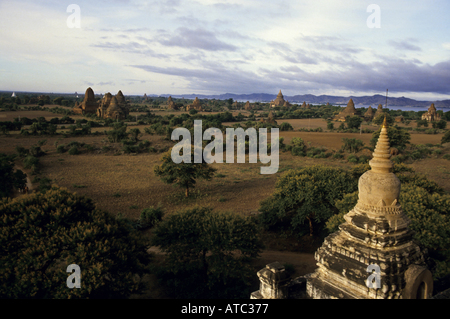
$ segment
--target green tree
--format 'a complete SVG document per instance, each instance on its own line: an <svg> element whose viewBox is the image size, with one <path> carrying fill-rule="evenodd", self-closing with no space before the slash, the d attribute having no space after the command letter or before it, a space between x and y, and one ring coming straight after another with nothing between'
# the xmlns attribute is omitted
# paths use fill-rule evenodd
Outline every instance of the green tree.
<svg viewBox="0 0 450 319"><path fill-rule="evenodd" d="M387 123L389 126L393 124L394 123L394 119L389 113L385 112L384 113L377 115L372 121L373 124L380 125L382 124L385 118L386 118Z"/></svg>
<svg viewBox="0 0 450 319"><path fill-rule="evenodd" d="M138 142L140 137L142 137L142 134L139 128L134 128L129 131L130 136L131 134L131 139L136 143Z"/></svg>
<svg viewBox="0 0 450 319"><path fill-rule="evenodd" d="M417 123L417 127L419 128L423 125L424 127L428 127L428 121L426 120L417 120L416 123Z"/></svg>
<svg viewBox="0 0 450 319"><path fill-rule="evenodd" d="M313 235L314 225L321 226L333 215L338 212L335 206L335 201L342 199L345 194L353 192L357 190L357 182L350 173L340 169L321 166L314 166L297 170L290 170L283 174L277 181L274 192L272 196L262 201L260 209L262 213L260 216L262 223L269 227L285 222L290 223L291 227L299 231L306 221L309 226L309 232L311 236Z"/></svg>
<svg viewBox="0 0 450 319"><path fill-rule="evenodd" d="M0 198L9 197L11 194L14 188L18 189L24 187L26 183L26 175L20 170L14 171L14 156L10 156L2 153L0 153L0 181L1 179L0 188Z"/></svg>
<svg viewBox="0 0 450 319"><path fill-rule="evenodd" d="M293 129L292 125L290 123L284 122L282 124L281 122L280 128L279 126L280 131L292 131Z"/></svg>
<svg viewBox="0 0 450 319"><path fill-rule="evenodd" d="M434 265L430 265L435 269L432 271L435 278L439 278L450 274L450 253L449 249L450 245L450 195L446 194L429 193L426 189L410 184L402 184L402 191L400 195L400 200L403 209L411 221L410 228L415 231L414 239L418 241L423 246L427 248L433 261Z"/></svg>
<svg viewBox="0 0 450 319"><path fill-rule="evenodd" d="M4 198L0 203L0 248L0 298L28 298L44 299L53 298L57 299L76 298L128 298L131 294L141 292L145 286L139 280L148 271L149 255L146 251L150 245L124 222L117 220L108 213L98 210L90 199L78 196L63 189L55 187L45 193L37 193L12 200ZM76 263L81 269L81 289L68 289L66 283L69 276L67 266Z"/></svg>
<svg viewBox="0 0 450 319"><path fill-rule="evenodd" d="M229 110L233 109L232 108L233 100L234 99L230 98L226 100L226 103Z"/></svg>
<svg viewBox="0 0 450 319"><path fill-rule="evenodd" d="M401 151L405 149L408 143L409 144L410 144L410 140L411 138L409 132L395 125L396 126L390 126L387 128L387 132L391 148L396 148ZM379 130L373 133L370 142L373 147L375 147L379 137L381 131L381 127L380 126Z"/></svg>
<svg viewBox="0 0 450 319"><path fill-rule="evenodd" d="M174 163L171 156L171 149L161 157L162 164L155 166L154 171L157 176L159 176L164 183L174 184L186 190L186 197L189 197L189 189L195 187L196 181L199 177L206 180L211 180L217 170L213 168L203 160L202 163L194 163L194 151L191 152L191 163L185 163L183 162L179 164Z"/></svg>
<svg viewBox="0 0 450 319"><path fill-rule="evenodd" d="M361 117L357 116L347 116L345 120L349 129L358 129L363 121L363 120Z"/></svg>
<svg viewBox="0 0 450 319"><path fill-rule="evenodd" d="M176 298L248 298L251 279L254 275L254 270L251 266L250 261L258 256L262 248L258 229L253 220L234 213L220 212L213 212L211 208L194 207L195 208L173 214L163 221L155 228L153 243L166 253L166 263L162 278Z"/></svg>
<svg viewBox="0 0 450 319"><path fill-rule="evenodd" d="M450 131L447 131L444 135L441 140L441 144L448 143L450 142Z"/></svg>
<svg viewBox="0 0 450 319"><path fill-rule="evenodd" d="M352 152L352 153L356 153L360 151L364 146L364 145L363 141L355 138L344 138L342 139L343 143L342 150Z"/></svg>
<svg viewBox="0 0 450 319"><path fill-rule="evenodd" d="M128 133L126 132L127 128L126 124L122 122L115 122L117 123L113 123L113 129L108 131L107 130L107 135L110 142L112 143L116 143L120 142L128 137Z"/></svg>
<svg viewBox="0 0 450 319"><path fill-rule="evenodd" d="M441 121L433 121L432 123L432 127L436 129L445 129L447 125L447 121L443 120L439 120Z"/></svg>
<svg viewBox="0 0 450 319"><path fill-rule="evenodd" d="M325 225L329 232L331 233L335 232L339 230L338 226L345 222L344 218L343 216L352 210L355 206L358 200L358 196L359 192L355 190L355 192L349 194L345 194L343 198L335 203L336 207L339 211L339 213L330 217L327 221Z"/></svg>
<svg viewBox="0 0 450 319"><path fill-rule="evenodd" d="M327 122L327 129L332 130L334 129L334 123L330 122Z"/></svg>
<svg viewBox="0 0 450 319"><path fill-rule="evenodd" d="M61 106L62 104L62 102L64 98L62 97L58 97L54 99L53 102L53 103Z"/></svg>

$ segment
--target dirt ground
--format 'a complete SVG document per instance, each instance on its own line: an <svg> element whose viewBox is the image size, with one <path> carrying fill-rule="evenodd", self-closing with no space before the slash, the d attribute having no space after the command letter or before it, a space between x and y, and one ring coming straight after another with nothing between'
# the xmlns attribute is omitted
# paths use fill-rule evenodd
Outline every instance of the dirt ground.
<svg viewBox="0 0 450 319"><path fill-rule="evenodd" d="M350 168L353 164L341 160L319 159L293 156L289 153L280 152L280 165L278 173L271 175L260 175L260 169L263 164L236 163L212 164L217 170L216 175L211 181L199 180L192 192L193 198L184 199L184 190L163 183L154 173L154 166L160 164L161 154L156 153L116 156L111 152L100 152L101 147L110 144L104 135L95 136L64 138L60 136L50 137L24 137L11 132L11 136L0 136L0 152L14 154L16 146L28 148L40 141L46 139L46 144L42 147L48 154L41 157L42 175L51 179L52 183L93 199L99 208L110 212L115 215L120 212L130 218L138 218L142 209L152 206L161 205L167 215L180 210L198 205L211 207L217 211L230 211L249 216L257 214L260 206L260 201L268 197L273 193L277 179L285 170L319 164L337 167ZM263 268L265 264L278 261L294 265L297 276L314 271L316 266L312 251L291 251L290 246L272 245L277 239L271 238L272 243L263 253L255 266ZM368 145L373 134L322 132L294 132L280 132L280 136L285 138L284 143L289 144L293 137L301 137L315 147L324 147L331 151L338 151L342 145L342 138L358 138ZM429 158L413 162L410 166L418 172L425 174L428 178L435 181L448 192L450 192L450 161L440 158ZM67 144L72 141L83 142L94 146L97 150L92 153L74 156L56 153L56 144ZM0 112L0 121L11 120L19 115L34 118L41 116L51 119L62 115L39 111L26 111L22 112ZM443 134L411 134L411 144L439 144ZM321 127L326 131L326 122L321 119L281 120L291 123L295 130L301 127ZM158 149L171 146L171 142L163 140L160 136L143 135L140 140L148 140ZM32 178L29 171L23 170ZM142 132L145 126L139 126Z"/></svg>

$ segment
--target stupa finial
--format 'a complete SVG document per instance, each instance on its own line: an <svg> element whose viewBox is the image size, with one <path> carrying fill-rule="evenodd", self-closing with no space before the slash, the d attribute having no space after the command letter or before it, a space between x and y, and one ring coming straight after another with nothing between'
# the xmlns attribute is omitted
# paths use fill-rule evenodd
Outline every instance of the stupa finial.
<svg viewBox="0 0 450 319"><path fill-rule="evenodd" d="M393 162L389 159L391 158L390 145L387 130L388 127L386 117L385 117L375 149L373 153L373 159L369 163L373 171L377 172L384 173L392 172Z"/></svg>
<svg viewBox="0 0 450 319"><path fill-rule="evenodd" d="M388 128L387 119L385 115L384 120L382 126L382 127L387 129Z"/></svg>

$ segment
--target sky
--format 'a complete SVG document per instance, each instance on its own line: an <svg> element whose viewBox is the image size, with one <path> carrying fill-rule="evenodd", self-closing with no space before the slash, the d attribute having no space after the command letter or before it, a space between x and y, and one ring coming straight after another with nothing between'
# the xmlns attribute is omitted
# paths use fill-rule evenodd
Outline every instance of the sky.
<svg viewBox="0 0 450 319"><path fill-rule="evenodd" d="M387 88L391 97L404 96L420 100L450 100L450 0L393 0L380 1L349 0L343 1L329 0L293 1L241 0L220 1L212 0L179 0L157 1L123 0L73 0L69 2L58 0L37 1L17 0L0 0L0 90L59 93L83 92L90 86L96 94L110 92L114 94L121 90L126 95L177 94L240 94L263 93L277 94L280 90L287 96L303 94L355 96L385 94Z"/></svg>

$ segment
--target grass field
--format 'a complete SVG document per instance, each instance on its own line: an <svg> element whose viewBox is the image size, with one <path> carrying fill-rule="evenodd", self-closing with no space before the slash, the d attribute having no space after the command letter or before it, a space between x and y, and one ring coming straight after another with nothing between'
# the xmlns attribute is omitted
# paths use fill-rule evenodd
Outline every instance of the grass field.
<svg viewBox="0 0 450 319"><path fill-rule="evenodd" d="M350 167L354 165L344 161L325 159L314 159L306 157L295 157L288 153L280 152L280 165L278 173L273 175L260 175L261 163L251 164L226 163L213 165L219 175L211 181L199 181L192 193L195 198L184 200L182 190L161 182L153 172L154 166L160 164L161 154L156 153L115 156L113 152L102 152L98 150L107 145L114 146L109 143L104 135L64 138L60 136L50 137L25 137L12 134L8 137L0 136L0 150L10 154L15 153L16 145L28 148L45 138L48 142L42 148L47 151L47 155L41 158L42 173L56 184L92 197L99 207L113 213L121 212L127 217L137 217L143 208L160 204L169 212L195 205L207 205L216 209L231 210L244 214L249 214L259 210L259 201L272 194L277 177L288 169L320 164L341 167ZM338 151L342 145L342 138L358 138L368 145L373 134L318 132L290 132L280 132L280 136L285 138L284 143L289 144L293 137L301 137L313 147L324 147L330 151ZM449 191L448 172L450 168L450 162L442 158L428 158L413 163L412 167L418 172L423 173ZM56 153L55 141L59 144L67 144L74 141L90 144L97 150L92 153L72 156L67 153L61 154ZM443 134L411 134L411 144L438 144ZM149 140L156 149L168 148L173 144L159 136L152 136L144 133L140 140ZM323 119L299 119L290 121L294 128L303 127L311 122L311 127L322 127L327 125ZM44 115L44 111L28 111L24 112L2 112L20 114L31 118ZM103 132L104 128L91 129ZM143 131L146 126L137 126ZM83 189L72 185L85 186ZM50 113L50 118L58 115Z"/></svg>
<svg viewBox="0 0 450 319"><path fill-rule="evenodd" d="M114 151L101 151L103 146L120 149L122 144L109 144L105 135L63 138L62 136L35 136L25 137L12 131L10 136L0 136L0 152L14 154L17 145L27 148L46 138L46 144L42 147L48 154L41 157L42 175L51 179L52 183L93 199L99 209L108 211L115 215L120 212L125 216L131 218L138 218L142 209L152 206L161 205L167 215L180 210L198 205L211 207L218 211L232 211L244 215L256 215L260 206L260 201L270 196L274 191L277 178L287 170L320 164L334 167L349 168L354 165L344 160L322 159L314 159L306 157L294 157L288 152L280 152L280 164L278 172L272 175L260 175L261 162L240 164L235 163L211 164L217 169L216 176L210 181L198 180L196 187L191 191L192 197L188 199L184 198L184 190L162 182L154 173L154 166L160 164L161 153L150 153L134 155L115 155ZM314 269L315 263L312 253L322 242L299 242L290 238L282 238L269 234L263 239L267 248L255 267L279 260L295 265L300 274ZM342 138L358 138L368 145L373 134L345 133L326 132L326 121L319 119L299 119L297 120L281 120L277 122L289 122L296 130L302 127L311 128L322 127L325 132L300 132L296 131L280 132L285 144L289 144L293 137L301 137L313 147L324 147L330 152L339 150L343 144ZM443 154L450 154L450 150L447 146L439 158L432 157L415 161L410 165L416 172L425 174L429 179L435 181L448 192L450 192L450 161L441 158ZM73 141L90 144L95 148L92 153L73 156L67 153L61 154L57 153L55 144L67 144ZM19 115L33 118L44 116L48 120L62 115L42 111L0 112L0 121L11 120ZM411 133L412 144L439 144L443 134L419 134ZM152 146L159 150L168 149L173 143L159 136L152 136L144 133L140 140L149 140ZM288 254L285 250L301 252L306 254ZM93 128L93 132L97 130L103 132L105 128ZM142 132L146 126L138 126ZM370 154L369 150L364 150L364 154ZM370 126L375 131L377 126ZM26 171L32 179L30 172Z"/></svg>

